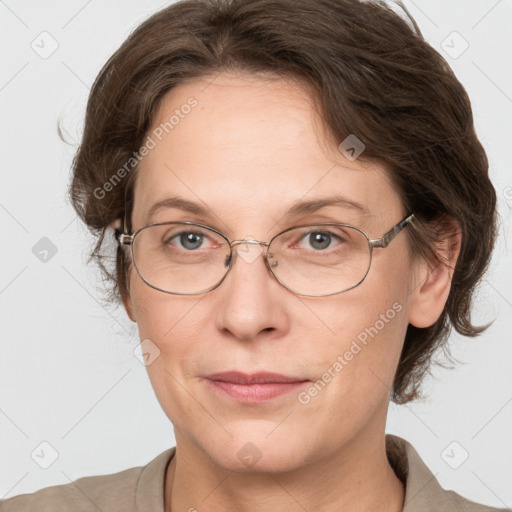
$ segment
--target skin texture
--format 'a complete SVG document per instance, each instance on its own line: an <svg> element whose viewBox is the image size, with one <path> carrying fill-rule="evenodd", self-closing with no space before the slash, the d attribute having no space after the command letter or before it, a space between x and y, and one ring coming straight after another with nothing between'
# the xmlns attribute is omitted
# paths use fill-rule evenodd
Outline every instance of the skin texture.
<svg viewBox="0 0 512 512"><path fill-rule="evenodd" d="M281 286L268 271L262 258L239 258L221 285L209 293L190 296L169 295L147 286L133 269L130 275L130 295L124 298L125 308L139 330L141 340L148 338L160 349L160 356L146 368L157 398L175 428L177 454L167 470L165 495L166 512L194 509L201 511L319 511L401 511L405 490L388 463L385 450L385 427L390 391L408 323L421 327L431 325L442 311L450 288L450 272L412 257L404 231L385 249L375 249L369 274L361 285L344 293L325 297L299 296ZM138 171L132 224L134 229L156 222L188 220L204 223L223 231L231 240L249 237L267 242L277 232L297 224L313 222L347 222L360 228L376 239L407 215L384 167L360 159L348 161L325 131L306 89L283 79L270 81L248 74L223 74L180 84L164 98L150 131L165 121L192 96L199 102L144 158ZM300 402L296 391L261 404L243 404L212 391L202 377L215 372L236 370L248 373L268 371L311 380L313 385L350 347L353 340L395 305L401 310L306 404ZM367 206L368 216L348 207L330 206L306 216L287 218L284 212L298 200L327 197L335 193ZM173 208L161 210L149 220L146 215L152 204L173 194L203 204L211 214L206 218ZM249 442L260 458L250 466L236 454ZM261 252L260 246L241 245L239 249ZM458 248L445 254L454 264Z"/></svg>

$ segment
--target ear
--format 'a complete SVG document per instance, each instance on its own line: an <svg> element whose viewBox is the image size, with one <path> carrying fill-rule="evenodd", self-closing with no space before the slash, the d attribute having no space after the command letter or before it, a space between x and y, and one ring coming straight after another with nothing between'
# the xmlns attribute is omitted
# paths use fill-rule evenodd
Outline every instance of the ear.
<svg viewBox="0 0 512 512"><path fill-rule="evenodd" d="M428 261L422 258L415 263L416 269L415 273L416 277L409 310L409 323L419 328L425 328L430 326L438 320L443 311L450 292L453 274L460 251L462 239L460 227L457 221L452 219L443 222L443 227L437 229L442 230L440 243L436 245L436 251L441 261L435 259Z"/></svg>

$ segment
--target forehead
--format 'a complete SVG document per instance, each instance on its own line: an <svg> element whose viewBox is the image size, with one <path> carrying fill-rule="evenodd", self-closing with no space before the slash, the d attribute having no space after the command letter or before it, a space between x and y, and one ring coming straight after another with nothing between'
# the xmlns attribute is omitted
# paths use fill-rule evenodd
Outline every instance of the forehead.
<svg viewBox="0 0 512 512"><path fill-rule="evenodd" d="M307 89L295 82L274 79L270 81L250 75L220 75L192 81L179 85L164 97L148 135L155 144L139 165L135 195L134 217L140 225L154 204L172 196L203 204L209 210L226 213L237 219L251 220L264 217L278 217L300 200L310 200L338 195L367 209L369 214L376 216L393 209L401 213L400 201L384 167L362 160L349 161L338 149L338 144L325 129Z"/></svg>

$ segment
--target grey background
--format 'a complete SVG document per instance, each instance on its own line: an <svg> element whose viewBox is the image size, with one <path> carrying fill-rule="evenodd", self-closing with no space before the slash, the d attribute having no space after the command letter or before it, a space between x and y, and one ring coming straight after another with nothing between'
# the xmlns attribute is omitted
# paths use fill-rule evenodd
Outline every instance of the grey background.
<svg viewBox="0 0 512 512"><path fill-rule="evenodd" d="M95 268L84 263L92 241L65 199L71 158L76 147L63 145L56 133L57 120L61 117L68 139L78 143L89 88L103 63L142 20L166 4L156 1L51 0L47 2L0 0L0 156L2 179L0 190L1 253L0 280L1 335L0 384L0 499L88 475L109 473L145 463L174 443L172 427L157 402L143 366L132 352L138 341L137 332L122 310L104 309L99 301L102 284ZM400 407L391 405L387 430L410 440L442 485L473 500L499 507L512 507L512 392L510 322L512 311L511 232L512 180L510 146L512 103L512 73L510 67L512 4L511 0L418 0L405 2L428 40L447 59L471 96L478 133L489 155L491 175L499 196L501 217L500 238L490 271L480 290L475 309L476 322L496 321L481 337L472 340L452 335L453 354L465 363L451 371L436 369L424 385L430 399Z"/></svg>

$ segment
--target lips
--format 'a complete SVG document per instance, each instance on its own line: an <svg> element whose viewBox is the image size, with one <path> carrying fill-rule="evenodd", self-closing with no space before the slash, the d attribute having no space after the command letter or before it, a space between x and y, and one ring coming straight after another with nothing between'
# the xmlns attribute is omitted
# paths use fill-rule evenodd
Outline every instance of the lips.
<svg viewBox="0 0 512 512"><path fill-rule="evenodd" d="M240 372L232 371L213 374L205 376L209 388L225 396L228 396L240 402L251 403L258 403L270 400L298 389L306 384L310 380L298 377L291 377L276 373L262 372L251 374L247 374Z"/></svg>
<svg viewBox="0 0 512 512"><path fill-rule="evenodd" d="M253 384L284 383L303 382L309 379L290 377L276 373L262 372L251 374L247 374L240 372L233 371L231 372L226 372L213 374L206 376L207 379L215 381L230 382L230 383L248 385Z"/></svg>

